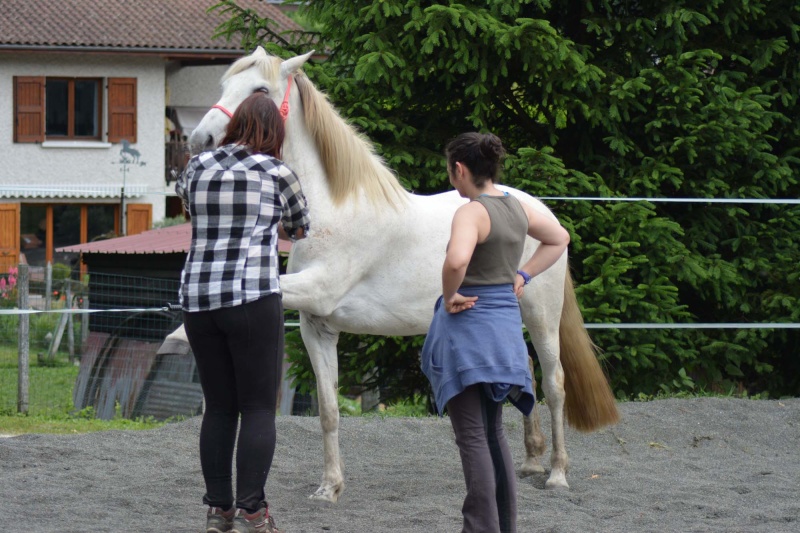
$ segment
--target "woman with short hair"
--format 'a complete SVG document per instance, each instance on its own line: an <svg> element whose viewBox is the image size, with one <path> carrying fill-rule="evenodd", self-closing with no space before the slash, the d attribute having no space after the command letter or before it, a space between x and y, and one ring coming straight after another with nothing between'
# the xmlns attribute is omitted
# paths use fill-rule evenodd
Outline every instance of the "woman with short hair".
<svg viewBox="0 0 800 533"><path fill-rule="evenodd" d="M569 234L557 221L540 213L497 187L505 151L499 138L492 134L465 133L450 141L445 150L449 180L461 196L470 200L455 212L442 273L442 295L436 303L434 317L422 350L422 369L431 382L439 413L447 409L456 437L468 492L462 508L463 533L515 533L517 512L515 471L502 420L502 405L507 398L526 416L531 413L535 400L518 300L531 279L554 264L563 254L569 242ZM536 238L541 243L529 259L520 267L526 236Z"/></svg>

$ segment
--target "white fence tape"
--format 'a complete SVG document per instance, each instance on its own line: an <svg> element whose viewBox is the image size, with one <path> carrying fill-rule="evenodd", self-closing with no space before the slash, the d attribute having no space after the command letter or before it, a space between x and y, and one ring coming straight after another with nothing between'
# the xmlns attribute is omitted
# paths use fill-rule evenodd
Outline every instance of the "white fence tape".
<svg viewBox="0 0 800 533"><path fill-rule="evenodd" d="M58 309L50 310L28 309L0 309L0 315L20 315L43 314L73 314L119 312L128 312L132 313L145 312L160 312L174 310L167 307L160 308L136 308L114 309Z"/></svg>
<svg viewBox="0 0 800 533"><path fill-rule="evenodd" d="M583 325L588 329L800 329L800 323L622 323L618 324L610 323L588 323Z"/></svg>
<svg viewBox="0 0 800 533"><path fill-rule="evenodd" d="M800 329L800 323L585 323L584 326L588 329ZM18 309L0 309L0 315L47 314L78 314L120 312L138 313L143 312L158 312L181 311L177 306L166 306L159 308L97 309L64 309L48 310L28 309L24 310ZM290 321L285 323L285 327L299 327L299 322Z"/></svg>
<svg viewBox="0 0 800 533"><path fill-rule="evenodd" d="M653 198L643 197L538 197L539 200L547 200L570 201L574 200L585 201L631 202L645 201L656 203L712 203L735 204L800 204L800 199L769 199L747 198L739 199L735 198L665 198L657 197Z"/></svg>
<svg viewBox="0 0 800 533"><path fill-rule="evenodd" d="M587 323L583 325L588 329L800 329L800 323ZM541 200L566 201L637 202L642 201L657 203L705 203L728 204L775 204L800 205L800 199L722 198L671 198L649 197L537 197ZM173 311L181 310L172 304L161 308L115 309L64 309L47 311L32 309L23 310L17 309L0 309L0 315L52 313L67 314L74 314L108 312L152 312ZM299 322L286 322L285 327L299 327ZM159 191L148 191L148 194L163 194Z"/></svg>

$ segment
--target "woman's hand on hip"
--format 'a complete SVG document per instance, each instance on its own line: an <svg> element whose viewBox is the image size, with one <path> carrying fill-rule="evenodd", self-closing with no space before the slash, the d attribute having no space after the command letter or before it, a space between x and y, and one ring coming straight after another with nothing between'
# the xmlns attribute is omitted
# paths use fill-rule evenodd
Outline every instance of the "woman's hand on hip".
<svg viewBox="0 0 800 533"><path fill-rule="evenodd" d="M520 275L516 275L516 277L513 288L515 294L518 300L523 296L525 284L524 281Z"/></svg>
<svg viewBox="0 0 800 533"><path fill-rule="evenodd" d="M477 296L471 297L466 297L456 292L451 298L445 301L445 308L447 312L453 314L470 309L475 306L475 302L478 298Z"/></svg>

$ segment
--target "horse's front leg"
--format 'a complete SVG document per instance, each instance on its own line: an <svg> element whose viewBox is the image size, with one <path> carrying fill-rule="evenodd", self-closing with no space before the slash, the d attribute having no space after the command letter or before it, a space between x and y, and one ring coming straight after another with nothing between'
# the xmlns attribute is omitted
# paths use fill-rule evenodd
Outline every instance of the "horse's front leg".
<svg viewBox="0 0 800 533"><path fill-rule="evenodd" d="M339 333L329 328L323 318L300 311L300 324L301 334L316 376L320 420L323 436L323 474L320 487L309 497L315 500L336 502L344 489L343 464L341 457L338 438L339 420L338 395L338 370L337 345Z"/></svg>

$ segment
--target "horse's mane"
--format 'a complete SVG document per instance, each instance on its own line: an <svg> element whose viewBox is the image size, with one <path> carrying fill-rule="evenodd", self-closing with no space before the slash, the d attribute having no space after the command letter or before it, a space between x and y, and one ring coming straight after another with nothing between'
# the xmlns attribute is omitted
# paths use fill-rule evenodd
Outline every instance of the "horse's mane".
<svg viewBox="0 0 800 533"><path fill-rule="evenodd" d="M303 72L295 74L295 81L303 104L305 123L315 141L325 168L333 201L338 204L362 190L372 203L384 202L394 206L402 205L407 199L405 191L393 173L385 165L381 158L376 154L372 143L345 121L330 103L326 95L316 89Z"/></svg>
<svg viewBox="0 0 800 533"><path fill-rule="evenodd" d="M269 80L273 80L277 79L280 73L280 61L266 56L257 57L259 56L248 55L236 60L227 70L222 77L221 82L223 83L230 78L252 67L259 69L263 78Z"/></svg>
<svg viewBox="0 0 800 533"><path fill-rule="evenodd" d="M394 175L375 152L373 144L341 117L323 93L317 90L304 73L298 72L294 77L303 105L305 123L314 140L325 168L330 192L334 203L340 204L362 190L373 204L383 202L395 206L402 205L406 200L405 190ZM258 68L264 79L275 80L279 79L281 60L275 57L250 55L239 59L231 65L222 77L222 83L239 73L252 67Z"/></svg>

